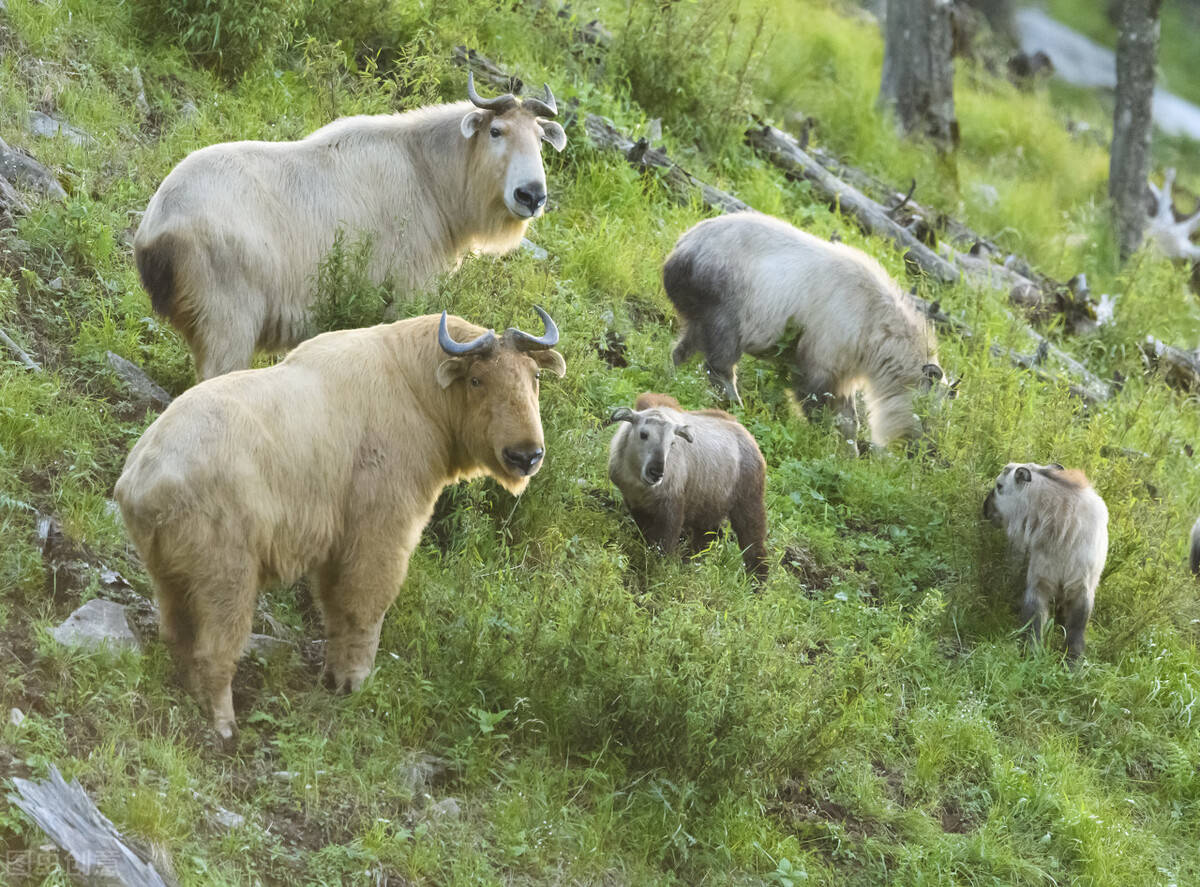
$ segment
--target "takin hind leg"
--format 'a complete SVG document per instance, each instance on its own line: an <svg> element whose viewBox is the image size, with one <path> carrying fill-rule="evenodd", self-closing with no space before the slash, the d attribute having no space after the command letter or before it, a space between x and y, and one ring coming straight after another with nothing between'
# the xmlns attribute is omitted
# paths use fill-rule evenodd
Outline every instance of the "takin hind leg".
<svg viewBox="0 0 1200 887"><path fill-rule="evenodd" d="M765 543L766 533L766 514L763 502L763 491L760 485L759 490L745 490L742 499L730 513L731 527L737 536L738 543L742 550L745 570L759 583L766 580L768 573L768 561Z"/></svg>
<svg viewBox="0 0 1200 887"><path fill-rule="evenodd" d="M170 649L190 690L211 717L215 731L226 746L232 742L237 732L232 697L232 681L238 660L250 635L257 589L257 569L247 554L232 559L224 553L216 566L210 566L200 575L163 582L156 578L162 634Z"/></svg>
<svg viewBox="0 0 1200 887"><path fill-rule="evenodd" d="M1059 609L1059 620L1066 630L1067 655L1072 664L1077 663L1083 656L1085 645L1085 632L1093 607L1093 599L1083 587L1073 590L1073 594L1064 594L1066 602Z"/></svg>
<svg viewBox="0 0 1200 887"><path fill-rule="evenodd" d="M1049 601L1054 590L1046 581L1029 576L1020 613L1022 624L1027 626L1027 636L1030 643L1036 645L1041 644L1045 627L1049 617Z"/></svg>
<svg viewBox="0 0 1200 887"><path fill-rule="evenodd" d="M406 575L409 549L397 553L395 539L385 552L378 545L372 555L360 546L356 548L353 558L344 557L331 561L317 571L317 590L327 634L326 661L323 676L324 684L335 692L352 692L360 688L373 668L385 613L397 595Z"/></svg>

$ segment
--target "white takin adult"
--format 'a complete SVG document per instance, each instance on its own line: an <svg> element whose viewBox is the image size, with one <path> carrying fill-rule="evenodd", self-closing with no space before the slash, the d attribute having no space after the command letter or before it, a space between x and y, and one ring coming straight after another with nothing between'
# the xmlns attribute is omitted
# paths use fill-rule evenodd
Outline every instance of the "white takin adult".
<svg viewBox="0 0 1200 887"><path fill-rule="evenodd" d="M520 100L510 94L483 100L468 77L469 101L431 106L400 114L344 117L295 142L240 141L213 145L191 153L172 170L151 199L135 237L133 256L154 309L181 331L192 351L200 380L249 367L255 350L283 350L311 335L310 309L316 298L315 275L340 231L371 244L368 274L377 284L390 277L404 292L420 289L436 274L455 266L469 250L499 254L517 247L530 221L543 212L548 192L540 145L545 140L560 152L567 142L563 127L549 119L558 112L548 85L543 97Z"/></svg>

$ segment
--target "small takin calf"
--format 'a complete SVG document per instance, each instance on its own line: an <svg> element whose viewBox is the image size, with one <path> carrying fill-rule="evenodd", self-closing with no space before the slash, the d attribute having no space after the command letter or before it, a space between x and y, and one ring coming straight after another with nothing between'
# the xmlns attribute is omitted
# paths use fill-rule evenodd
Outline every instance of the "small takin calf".
<svg viewBox="0 0 1200 887"><path fill-rule="evenodd" d="M285 350L310 335L309 310L316 298L315 275L339 232L370 239L368 275L378 284L391 276L403 292L421 289L434 275L454 267L469 252L505 253L518 245L531 220L541 214L548 197L540 143L564 150L567 136L553 118L557 106L547 86L543 99L481 98L468 77L468 101L420 108L406 113L348 117L330 123L297 142L240 141L211 145L189 154L166 177L148 205L134 240L134 258L154 309L178 328L191 347L199 380L250 367L254 350Z"/></svg>
<svg viewBox="0 0 1200 887"><path fill-rule="evenodd" d="M753 436L732 416L720 410L684 411L675 399L664 394L642 393L636 403L636 410L618 408L606 424L623 423L611 440L608 476L620 490L646 540L668 552L674 551L685 529L694 547L702 548L728 518L741 546L746 570L761 581L768 573L765 544L766 520L764 497L766 464Z"/></svg>
<svg viewBox="0 0 1200 887"><path fill-rule="evenodd" d="M512 328L500 336L455 317L430 315L364 329L326 333L303 343L274 367L233 373L201 383L178 397L148 429L130 453L114 491L126 525L157 590L162 634L221 738L230 742L236 731L230 681L249 636L258 589L272 580L291 581L312 570L328 636L325 675L336 689L358 689L373 667L383 618L405 579L409 559L444 485L488 474L517 496L541 466L544 453L538 382L541 369L565 374L555 323L538 308L547 331L540 339Z"/></svg>
<svg viewBox="0 0 1200 887"><path fill-rule="evenodd" d="M663 285L679 316L683 332L672 354L677 367L698 349L703 353L709 374L730 400L741 403L733 370L743 351L759 356L772 353L791 323L800 333L793 360L793 386L806 411L828 404L836 408L838 431L851 443L857 434L856 390L865 388L873 444L881 448L897 437L918 438L922 428L913 413L913 394L943 380L934 333L904 293L875 260L849 245L824 241L775 218L749 211L702 221L682 235L663 266Z"/></svg>
<svg viewBox="0 0 1200 887"><path fill-rule="evenodd" d="M983 516L1006 531L1012 549L1029 559L1021 615L1033 638L1040 639L1052 601L1056 607L1056 621L1066 629L1068 657L1076 660L1084 651L1084 633L1094 605L1095 592L1105 565L1108 542L1106 505L1081 471L1064 469L1060 464L1010 463L1003 469L983 503Z"/></svg>

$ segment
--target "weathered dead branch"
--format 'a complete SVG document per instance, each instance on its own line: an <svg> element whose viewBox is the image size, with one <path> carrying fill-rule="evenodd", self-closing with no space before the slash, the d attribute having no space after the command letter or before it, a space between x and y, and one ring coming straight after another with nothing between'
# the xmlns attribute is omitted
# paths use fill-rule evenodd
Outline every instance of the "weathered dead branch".
<svg viewBox="0 0 1200 887"><path fill-rule="evenodd" d="M166 880L156 867L128 846L112 823L101 814L76 780L67 785L56 766L50 765L50 779L41 783L14 777L13 783L18 793L8 795L9 800L28 815L55 843L71 857L73 874L90 887L165 887L176 882Z"/></svg>
<svg viewBox="0 0 1200 887"><path fill-rule="evenodd" d="M472 71L480 78L505 91L519 96L524 88L524 83L520 78L505 71L492 61L474 50L460 45L453 48L451 59L454 64Z"/></svg>
<svg viewBox="0 0 1200 887"><path fill-rule="evenodd" d="M1112 397L1113 387L1100 379L1080 363L1036 332L1026 327L1023 331L1036 342L1036 350L1031 356L997 344L992 345L990 351L996 357L1035 374L1038 378L1052 384L1065 384L1071 393L1090 405L1106 401ZM949 331L965 340L978 340L975 332L969 325L942 312L938 301L931 303L913 294L909 294L917 308L930 319L941 330ZM1064 378L1045 368L1044 364L1047 357L1053 358L1070 378Z"/></svg>
<svg viewBox="0 0 1200 887"><path fill-rule="evenodd" d="M652 148L646 139L633 140L618 130L611 121L597 115L587 115L585 119L585 129L590 139L597 147L616 150L622 153L632 165L638 168L653 168L661 171L661 178L678 193L685 198L698 191L703 202L711 208L726 213L750 211L751 207L736 197L704 182L671 160L662 149Z"/></svg>
<svg viewBox="0 0 1200 887"><path fill-rule="evenodd" d="M1144 361L1149 369L1160 372L1165 382L1172 387L1187 392L1200 390L1200 354L1166 344L1152 336L1147 336L1146 341L1140 345Z"/></svg>
<svg viewBox="0 0 1200 887"><path fill-rule="evenodd" d="M135 399L142 403L163 410L174 400L164 389L155 382L137 365L109 350L106 355L109 366L125 384Z"/></svg>
<svg viewBox="0 0 1200 887"><path fill-rule="evenodd" d="M937 242L932 233L934 224L949 225L950 219L928 211L907 194L897 192L865 173L836 160L824 152L806 152L791 135L767 124L747 130L747 142L791 178L810 182L821 199L837 211L850 215L865 231L886 237L905 253L905 260L941 282L954 284L961 278L1007 293L1010 301L1043 316L1056 312L1063 314L1069 332L1096 326L1097 310L1086 289L1077 290L1032 272L1024 263L1012 255L1003 265L990 260L989 255L998 252L996 246L959 223L953 223L953 238L970 243L967 253L943 243L936 252L927 243ZM891 207L883 206L854 185L885 196ZM903 207L904 217L898 218Z"/></svg>
<svg viewBox="0 0 1200 887"><path fill-rule="evenodd" d="M41 371L41 366L28 355L4 330L0 329L0 342L3 342L26 367L35 371Z"/></svg>

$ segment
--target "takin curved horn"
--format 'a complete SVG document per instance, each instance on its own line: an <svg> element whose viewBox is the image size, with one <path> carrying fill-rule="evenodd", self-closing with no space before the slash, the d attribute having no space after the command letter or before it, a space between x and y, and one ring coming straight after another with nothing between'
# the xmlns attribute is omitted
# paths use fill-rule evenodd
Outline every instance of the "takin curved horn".
<svg viewBox="0 0 1200 887"><path fill-rule="evenodd" d="M636 415L633 411L626 407L619 407L613 411L608 420L604 423L605 427L623 421L632 423L636 421Z"/></svg>
<svg viewBox="0 0 1200 887"><path fill-rule="evenodd" d="M553 348L559 340L559 332L557 326L548 314L539 306L534 306L544 325L545 331L543 336L539 338L518 329L510 327L505 331L504 338L516 351L535 351Z"/></svg>
<svg viewBox="0 0 1200 887"><path fill-rule="evenodd" d="M513 94L509 93L490 99L485 99L479 96L475 90L473 72L468 72L468 98L475 107L486 110L490 110L498 114L503 113L518 105L519 101Z"/></svg>
<svg viewBox="0 0 1200 887"><path fill-rule="evenodd" d="M534 112L535 116L547 118L554 118L557 114L557 108L555 100L548 84L544 82L544 96L540 99L531 97L527 98L522 101L522 106Z"/></svg>
<svg viewBox="0 0 1200 887"><path fill-rule="evenodd" d="M463 343L458 342L450 336L447 326L447 312L443 311L441 316L438 333L438 341L443 351L452 356L462 356L491 349L496 343L496 333L492 330L487 330L484 334L469 342Z"/></svg>

